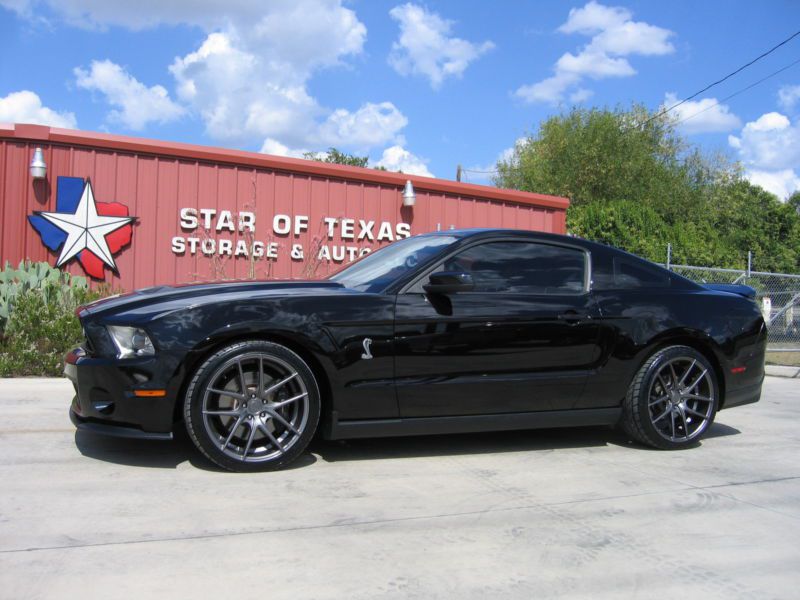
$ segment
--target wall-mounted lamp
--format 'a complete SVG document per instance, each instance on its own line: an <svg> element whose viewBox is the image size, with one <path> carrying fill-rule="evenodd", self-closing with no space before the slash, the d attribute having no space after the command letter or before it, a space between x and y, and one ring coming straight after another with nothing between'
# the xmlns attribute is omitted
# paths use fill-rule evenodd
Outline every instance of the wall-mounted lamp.
<svg viewBox="0 0 800 600"><path fill-rule="evenodd" d="M416 200L416 196L414 188L412 182L409 180L407 180L402 194L403 206L414 206Z"/></svg>
<svg viewBox="0 0 800 600"><path fill-rule="evenodd" d="M46 178L47 166L44 159L43 152L41 147L37 147L34 152L30 165L30 174L33 179L42 179Z"/></svg>

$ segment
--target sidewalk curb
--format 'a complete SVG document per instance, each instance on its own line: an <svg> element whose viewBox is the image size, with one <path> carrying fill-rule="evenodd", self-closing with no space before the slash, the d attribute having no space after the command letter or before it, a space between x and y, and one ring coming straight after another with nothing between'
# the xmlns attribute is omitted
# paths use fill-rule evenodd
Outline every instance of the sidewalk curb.
<svg viewBox="0 0 800 600"><path fill-rule="evenodd" d="M765 365L765 371L766 375L788 378L795 378L800 379L800 367L773 365Z"/></svg>

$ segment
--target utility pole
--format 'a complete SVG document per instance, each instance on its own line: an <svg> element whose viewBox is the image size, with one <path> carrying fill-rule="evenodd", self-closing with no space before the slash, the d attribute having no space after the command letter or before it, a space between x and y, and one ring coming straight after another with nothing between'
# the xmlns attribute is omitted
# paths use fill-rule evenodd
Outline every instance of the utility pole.
<svg viewBox="0 0 800 600"><path fill-rule="evenodd" d="M462 178L462 168L461 164L457 164L456 180L457 182L461 182Z"/></svg>

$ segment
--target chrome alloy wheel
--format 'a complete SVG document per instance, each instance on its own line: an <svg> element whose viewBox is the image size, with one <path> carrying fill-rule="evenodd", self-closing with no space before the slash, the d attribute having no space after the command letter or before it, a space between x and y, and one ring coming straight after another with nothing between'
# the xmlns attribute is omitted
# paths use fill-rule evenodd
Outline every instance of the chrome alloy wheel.
<svg viewBox="0 0 800 600"><path fill-rule="evenodd" d="M202 417L206 432L224 454L240 462L260 462L270 460L285 453L298 441L306 426L309 414L309 395L304 380L297 371L282 359L267 353L252 352L235 356L221 365L211 376L202 401Z"/></svg>
<svg viewBox="0 0 800 600"><path fill-rule="evenodd" d="M688 357L677 357L669 360L660 367L653 378L649 392L648 407L652 425L663 438L672 442L686 442L696 438L704 432L713 416L716 404L716 391L712 377L707 367L694 358Z"/></svg>

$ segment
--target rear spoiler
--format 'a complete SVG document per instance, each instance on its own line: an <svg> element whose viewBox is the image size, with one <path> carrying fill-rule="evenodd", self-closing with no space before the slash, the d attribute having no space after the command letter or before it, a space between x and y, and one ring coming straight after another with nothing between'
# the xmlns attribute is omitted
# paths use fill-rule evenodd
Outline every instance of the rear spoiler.
<svg viewBox="0 0 800 600"><path fill-rule="evenodd" d="M756 291L752 287L738 284L717 284L711 283L709 284L701 284L707 289L714 291L720 291L739 295L749 299L754 300L756 296Z"/></svg>

